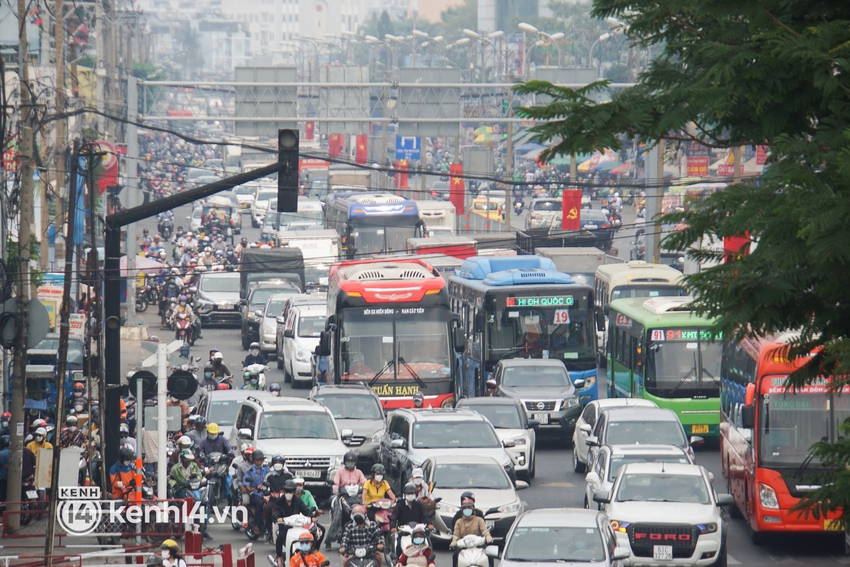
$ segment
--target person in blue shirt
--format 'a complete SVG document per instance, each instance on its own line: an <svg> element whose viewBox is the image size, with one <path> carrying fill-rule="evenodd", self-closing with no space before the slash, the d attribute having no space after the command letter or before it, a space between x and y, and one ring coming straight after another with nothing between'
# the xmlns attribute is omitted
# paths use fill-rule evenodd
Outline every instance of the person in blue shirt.
<svg viewBox="0 0 850 567"><path fill-rule="evenodd" d="M243 493L250 495L250 503L254 510L254 530L255 534L261 534L263 530L263 514L264 500L262 490L262 485L270 471L269 467L264 464L265 457L263 451L257 449L252 456L253 465L244 473L242 489Z"/></svg>

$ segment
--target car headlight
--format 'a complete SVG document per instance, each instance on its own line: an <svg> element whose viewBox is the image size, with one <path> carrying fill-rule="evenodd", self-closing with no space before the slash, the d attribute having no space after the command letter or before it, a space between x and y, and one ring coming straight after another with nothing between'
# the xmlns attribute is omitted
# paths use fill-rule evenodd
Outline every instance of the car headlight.
<svg viewBox="0 0 850 567"><path fill-rule="evenodd" d="M253 313L248 312L246 315L246 318L249 319L253 318Z"/></svg>
<svg viewBox="0 0 850 567"><path fill-rule="evenodd" d="M309 362L310 358L310 352L304 349L296 349L295 357L296 361L304 363Z"/></svg>
<svg viewBox="0 0 850 567"><path fill-rule="evenodd" d="M263 323L263 333L267 335L274 335L276 332L276 326L272 324L267 323Z"/></svg>
<svg viewBox="0 0 850 567"><path fill-rule="evenodd" d="M769 509L779 509L778 501L775 490L771 487L764 484L759 484L759 498L762 507Z"/></svg>
<svg viewBox="0 0 850 567"><path fill-rule="evenodd" d="M578 398L568 398L563 400L562 399L561 407L562 411L564 409L576 407L580 405L580 402Z"/></svg>
<svg viewBox="0 0 850 567"><path fill-rule="evenodd" d="M386 431L382 429L374 433L371 439L371 441L376 443L380 442Z"/></svg>
<svg viewBox="0 0 850 567"><path fill-rule="evenodd" d="M459 509L459 507L441 501L437 503L437 510L447 515L452 515L456 514Z"/></svg>
<svg viewBox="0 0 850 567"><path fill-rule="evenodd" d="M612 519L610 522L612 529L616 532L627 533L627 529L630 525L630 522L623 522Z"/></svg>
<svg viewBox="0 0 850 567"><path fill-rule="evenodd" d="M344 462L344 455L335 455L331 460L331 468L338 468L343 466Z"/></svg>
<svg viewBox="0 0 850 567"><path fill-rule="evenodd" d="M697 526L701 534L713 533L717 531L718 527L717 523L710 523L706 524L698 524Z"/></svg>
<svg viewBox="0 0 850 567"><path fill-rule="evenodd" d="M512 441L516 446L523 446L527 443L526 437L522 436L516 438L508 440L508 441Z"/></svg>
<svg viewBox="0 0 850 567"><path fill-rule="evenodd" d="M228 301L224 300L220 301L219 300L216 304L219 306L229 307L232 306L232 303Z"/></svg>
<svg viewBox="0 0 850 567"><path fill-rule="evenodd" d="M582 390L586 390L593 386L596 382L597 378L595 376L591 376L583 380L585 380L584 386L580 389Z"/></svg>
<svg viewBox="0 0 850 567"><path fill-rule="evenodd" d="M521 504L519 500L511 504L499 507L498 510L501 513L513 513L519 511Z"/></svg>

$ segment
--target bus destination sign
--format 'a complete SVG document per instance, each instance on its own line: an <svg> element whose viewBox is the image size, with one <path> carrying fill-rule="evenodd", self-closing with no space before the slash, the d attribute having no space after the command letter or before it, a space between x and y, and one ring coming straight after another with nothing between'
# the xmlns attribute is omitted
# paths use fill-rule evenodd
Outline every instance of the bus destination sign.
<svg viewBox="0 0 850 567"><path fill-rule="evenodd" d="M708 329L652 329L650 333L650 340L655 342L668 341L705 341L718 340L722 339L722 332L718 332Z"/></svg>
<svg viewBox="0 0 850 567"><path fill-rule="evenodd" d="M506 307L568 307L574 305L574 296L530 296L528 297L510 297L506 298Z"/></svg>

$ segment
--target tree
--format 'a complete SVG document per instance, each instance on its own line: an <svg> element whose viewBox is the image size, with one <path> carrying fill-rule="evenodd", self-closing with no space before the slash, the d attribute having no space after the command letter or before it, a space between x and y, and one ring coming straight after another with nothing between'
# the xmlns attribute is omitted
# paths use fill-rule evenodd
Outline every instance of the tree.
<svg viewBox="0 0 850 567"><path fill-rule="evenodd" d="M800 332L780 353L788 358L807 357L804 367L790 377L794 388L825 375L835 376L833 388L850 384L850 234L850 72L850 2L814 3L803 0L741 0L737 2L706 2L702 0L595 0L592 15L600 18L614 16L628 23L630 39L654 48L658 54L633 89L612 93L608 102L596 103L594 96L606 86L604 81L576 90L559 88L538 81L519 86L518 92L548 94L554 100L546 106L522 109L525 116L543 121L533 128L539 140L560 140L544 159L603 148L620 149L624 134L652 144L657 139L700 142L717 148L766 143L770 148L770 164L757 183L736 183L699 203L683 216L687 228L664 239L666 248L684 249L707 238L747 235L758 247L733 263L723 263L686 278L686 286L697 295L693 305L699 313L715 317L726 337L767 336L790 330ZM829 468L815 483L823 485L802 501L816 514L843 507L845 517L850 517L850 441L830 439L814 447L814 455ZM689 251L696 260L723 260L718 253ZM843 424L844 438L850 437L850 425Z"/></svg>

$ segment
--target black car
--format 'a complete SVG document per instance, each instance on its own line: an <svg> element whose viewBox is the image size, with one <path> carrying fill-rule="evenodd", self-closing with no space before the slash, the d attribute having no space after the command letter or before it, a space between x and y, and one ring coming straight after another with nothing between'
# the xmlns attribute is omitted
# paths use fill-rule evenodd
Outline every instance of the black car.
<svg viewBox="0 0 850 567"><path fill-rule="evenodd" d="M609 219L603 211L596 209L586 209L581 211L580 222L580 226L582 230L588 231L596 237L596 247L606 251L612 249L615 230L611 224Z"/></svg>
<svg viewBox="0 0 850 567"><path fill-rule="evenodd" d="M241 325L242 347L247 350L252 342L259 341L259 330L263 317L263 312L270 297L283 293L301 294L300 288L291 282L284 280L275 280L259 283L252 287L246 299L242 301L242 321Z"/></svg>

